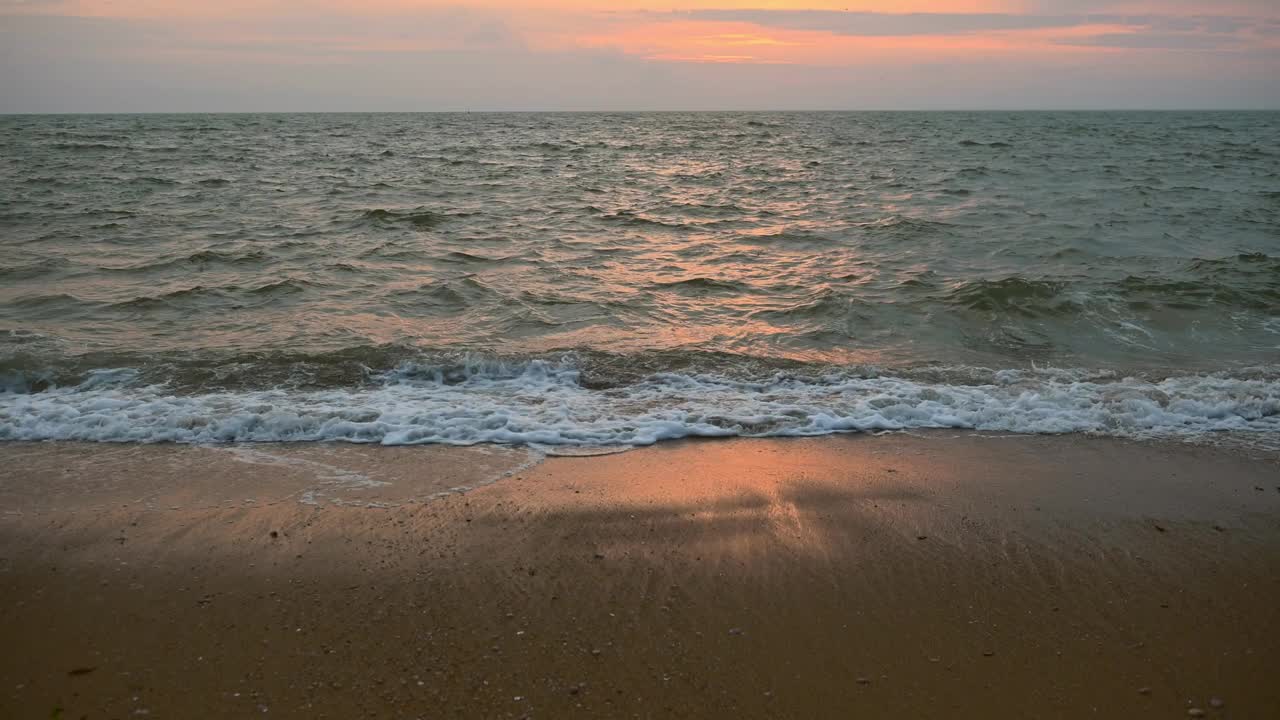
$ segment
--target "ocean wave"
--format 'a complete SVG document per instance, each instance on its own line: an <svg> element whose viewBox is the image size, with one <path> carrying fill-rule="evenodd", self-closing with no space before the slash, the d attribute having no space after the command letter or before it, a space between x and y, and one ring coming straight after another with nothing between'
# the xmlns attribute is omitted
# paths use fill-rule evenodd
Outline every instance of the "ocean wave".
<svg viewBox="0 0 1280 720"><path fill-rule="evenodd" d="M11 280L24 280L36 278L70 267L73 263L62 258L45 258L29 263L14 265L0 264L0 279Z"/></svg>
<svg viewBox="0 0 1280 720"><path fill-rule="evenodd" d="M1257 310L1268 310L1280 306L1280 260L1261 253L1252 253L1223 258L1190 260L1164 269L1159 273L1133 274L1111 281L1083 277L1041 278L1017 276L967 281L954 285L942 300L950 306L970 310L1032 317L1050 315L1077 315L1090 303L1117 300L1134 307L1197 310L1211 308Z"/></svg>
<svg viewBox="0 0 1280 720"><path fill-rule="evenodd" d="M1069 286L1066 282L1030 279L1019 277L1009 277L997 280L984 280L961 283L952 289L947 298L950 304L972 310L1009 312L1025 315L1035 315L1048 312L1076 311L1075 304L1062 298L1062 291Z"/></svg>
<svg viewBox="0 0 1280 720"><path fill-rule="evenodd" d="M399 344L360 345L325 351L277 350L129 352L99 351L76 355L67 353L66 343L55 337L11 331L0 333L0 374L5 392L34 393L80 387L103 368L130 368L139 383L166 387L169 392L190 395L216 392L278 388L303 389L314 388L337 389L363 386L404 363L425 357L422 351ZM441 353L434 356L440 364L449 365L451 354Z"/></svg>
<svg viewBox="0 0 1280 720"><path fill-rule="evenodd" d="M109 143L91 142L65 142L52 144L50 147L56 150L79 152L88 151L99 151L123 149L124 146Z"/></svg>
<svg viewBox="0 0 1280 720"><path fill-rule="evenodd" d="M25 310L35 308L47 308L51 307L64 308L89 305L87 301L69 293L52 293L50 294L38 294L19 296L12 301L12 305Z"/></svg>
<svg viewBox="0 0 1280 720"><path fill-rule="evenodd" d="M700 294L711 292L748 292L751 288L744 283L718 279L709 277L694 277L685 279L652 283L653 289Z"/></svg>
<svg viewBox="0 0 1280 720"><path fill-rule="evenodd" d="M469 252L458 250L454 250L443 254L435 259L442 262L464 264L512 263L520 260L519 256L501 256L493 257L473 252Z"/></svg>
<svg viewBox="0 0 1280 720"><path fill-rule="evenodd" d="M1128 276L1120 284L1123 296L1135 302L1179 309L1196 309L1214 306L1243 308L1266 311L1280 306L1280 277L1256 284L1215 282L1208 279L1194 280L1182 280L1141 276Z"/></svg>
<svg viewBox="0 0 1280 720"><path fill-rule="evenodd" d="M697 373L657 372L626 385L602 389L588 388L576 363L539 360L511 362L490 358L473 358L452 366L408 361L380 375L372 386L306 391L279 389L180 395L163 385L139 384L139 372L126 368L92 370L79 385L33 393L0 392L0 439L214 443L254 441L343 441L391 445L503 443L584 446L644 445L684 437L771 437L922 428L945 428L1032 433L1085 433L1123 437L1201 439L1226 431L1274 439L1280 431L1280 375L1269 372L1180 376L1152 380L1081 370L937 370L934 377L831 371L817 376L779 372L766 376L738 378Z"/></svg>
<svg viewBox="0 0 1280 720"><path fill-rule="evenodd" d="M871 236L885 236L896 240L906 238L920 237L945 234L952 227L949 223L933 220L928 220L900 215L893 215L873 221L856 223L856 227Z"/></svg>
<svg viewBox="0 0 1280 720"><path fill-rule="evenodd" d="M253 299L260 300L303 292L316 284L303 279L287 277L255 286L230 285L222 286L208 286L196 285L164 292L157 295L135 297L110 304L109 307L116 309L141 310L151 308L209 302L230 302Z"/></svg>
<svg viewBox="0 0 1280 720"><path fill-rule="evenodd" d="M158 259L126 266L96 266L96 270L115 273L147 273L169 268L190 268L203 269L209 266L231 266L260 267L273 259L270 254L262 250L253 249L240 252L221 251L208 249Z"/></svg>
<svg viewBox="0 0 1280 720"><path fill-rule="evenodd" d="M824 247L838 245L838 240L831 235L794 229L779 230L772 228L765 228L758 231L750 231L739 233L736 238L740 242L767 246L772 244L800 247Z"/></svg>
<svg viewBox="0 0 1280 720"><path fill-rule="evenodd" d="M466 276L455 279L426 283L414 288L397 290L389 293L388 302L392 307L401 308L408 306L417 306L424 302L436 307L449 307L460 309L472 307L485 300L497 300L502 296L493 288L472 276Z"/></svg>
<svg viewBox="0 0 1280 720"><path fill-rule="evenodd" d="M828 288L813 292L795 302L779 307L772 307L751 312L749 316L754 319L764 319L777 321L795 320L857 317L866 320L871 314L872 304L846 293ZM832 332L832 328L821 326L820 333Z"/></svg>
<svg viewBox="0 0 1280 720"><path fill-rule="evenodd" d="M445 221L446 215L423 208L418 208L407 210L393 210L376 208L363 211L360 216L362 220L377 225L404 225L420 230L425 230L433 228Z"/></svg>
<svg viewBox="0 0 1280 720"><path fill-rule="evenodd" d="M678 229L690 227L684 223L664 221L647 215L634 213L625 209L614 213L606 213L592 206L587 209L601 214L602 219L628 225L643 227L647 226Z"/></svg>

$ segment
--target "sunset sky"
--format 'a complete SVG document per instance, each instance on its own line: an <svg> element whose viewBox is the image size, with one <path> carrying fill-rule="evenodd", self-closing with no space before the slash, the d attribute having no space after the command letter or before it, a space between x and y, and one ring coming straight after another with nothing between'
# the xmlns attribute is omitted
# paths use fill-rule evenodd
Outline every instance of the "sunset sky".
<svg viewBox="0 0 1280 720"><path fill-rule="evenodd" d="M1235 108L1280 106L1280 0L753 0L622 0L485 0L467 3L412 0L0 0L0 111L439 110L1054 108Z"/></svg>

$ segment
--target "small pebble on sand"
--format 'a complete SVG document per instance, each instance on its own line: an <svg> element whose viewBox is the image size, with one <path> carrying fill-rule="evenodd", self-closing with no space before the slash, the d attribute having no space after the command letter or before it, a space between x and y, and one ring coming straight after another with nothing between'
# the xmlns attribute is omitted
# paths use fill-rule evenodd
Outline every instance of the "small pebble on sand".
<svg viewBox="0 0 1280 720"><path fill-rule="evenodd" d="M1190 717L1204 717L1206 713L1203 709L1193 707L1193 708L1188 709L1187 714Z"/></svg>

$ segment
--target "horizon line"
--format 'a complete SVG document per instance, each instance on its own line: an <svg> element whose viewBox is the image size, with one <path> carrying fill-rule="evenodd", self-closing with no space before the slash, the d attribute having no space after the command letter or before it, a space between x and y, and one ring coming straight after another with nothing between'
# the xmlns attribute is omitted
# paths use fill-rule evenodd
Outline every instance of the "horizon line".
<svg viewBox="0 0 1280 720"><path fill-rule="evenodd" d="M177 115L352 114L593 114L686 113L720 114L737 113L803 113L808 114L831 113L1016 113L1065 113L1162 112L1166 113L1189 112L1280 112L1280 105L1247 107L1111 107L1087 108L1076 107L1008 108L993 107L989 108L865 108L715 109L686 109L674 108L652 109L485 109L407 110L150 110L130 111L108 110L20 111L0 110L0 116L111 115Z"/></svg>

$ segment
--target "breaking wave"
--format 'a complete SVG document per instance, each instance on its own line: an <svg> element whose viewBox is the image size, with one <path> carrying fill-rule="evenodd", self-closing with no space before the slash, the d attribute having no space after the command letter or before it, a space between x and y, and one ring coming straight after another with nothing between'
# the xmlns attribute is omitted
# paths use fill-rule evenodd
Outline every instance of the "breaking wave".
<svg viewBox="0 0 1280 720"><path fill-rule="evenodd" d="M585 446L649 445L661 440L689 437L771 437L922 428L951 428L1028 433L1085 433L1133 438L1206 439L1216 432L1233 431L1273 442L1280 431L1280 372L1264 368L1232 375L1212 374L1145 379L1084 370L992 370L980 368L938 368L893 375L834 367L818 373L778 371L763 376L738 377L692 372L656 372L624 384L598 386L584 381L581 368L570 360L507 361L474 357L449 365L406 361L376 375L368 385L304 390L280 388L179 394L165 384L145 384L137 370L127 368L90 370L77 385L34 392L0 391L0 440L63 440L210 443L256 441L344 441L390 445L504 443Z"/></svg>

